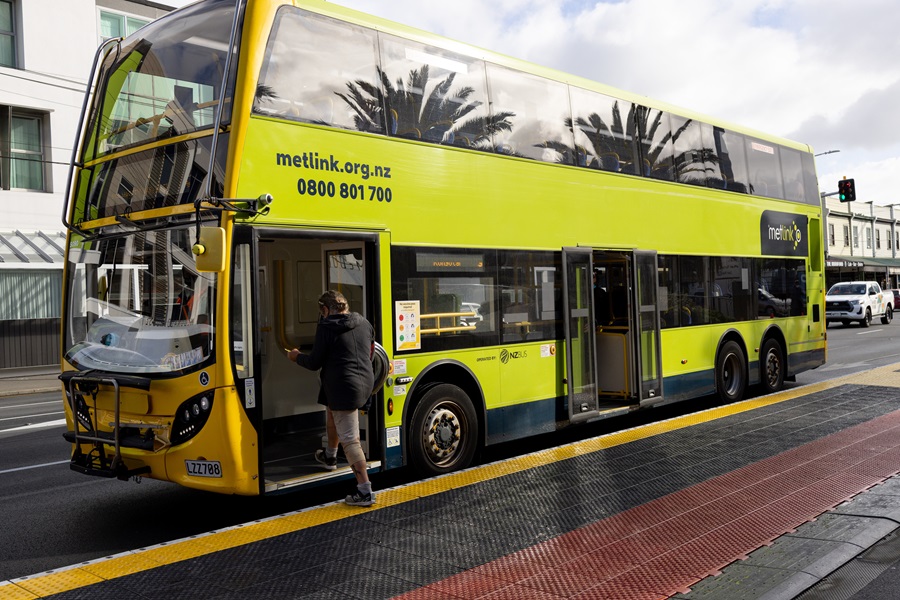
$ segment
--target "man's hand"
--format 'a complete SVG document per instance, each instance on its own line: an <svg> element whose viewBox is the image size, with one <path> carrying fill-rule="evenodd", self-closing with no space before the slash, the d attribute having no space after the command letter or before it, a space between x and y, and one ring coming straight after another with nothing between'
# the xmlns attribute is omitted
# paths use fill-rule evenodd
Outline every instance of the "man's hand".
<svg viewBox="0 0 900 600"><path fill-rule="evenodd" d="M300 351L296 348L295 348L291 350L286 354L291 362L296 362L297 358L300 354Z"/></svg>

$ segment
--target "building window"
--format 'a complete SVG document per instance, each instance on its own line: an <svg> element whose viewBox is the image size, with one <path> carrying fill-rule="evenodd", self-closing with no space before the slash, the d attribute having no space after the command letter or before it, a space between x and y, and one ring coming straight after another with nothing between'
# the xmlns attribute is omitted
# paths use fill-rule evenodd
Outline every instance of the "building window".
<svg viewBox="0 0 900 600"><path fill-rule="evenodd" d="M844 247L849 247L850 244L849 239L849 228L848 224L843 226L843 231Z"/></svg>
<svg viewBox="0 0 900 600"><path fill-rule="evenodd" d="M880 250L881 248L881 230L876 229L875 232L875 245L876 249Z"/></svg>
<svg viewBox="0 0 900 600"><path fill-rule="evenodd" d="M858 226L853 226L852 231L853 229L853 247L855 248L859 248L859 231Z"/></svg>
<svg viewBox="0 0 900 600"><path fill-rule="evenodd" d="M100 10L100 28L101 42L111 38L126 37L130 35L151 21L122 14Z"/></svg>
<svg viewBox="0 0 900 600"><path fill-rule="evenodd" d="M16 68L16 60L15 14L12 0L0 0L0 66Z"/></svg>
<svg viewBox="0 0 900 600"><path fill-rule="evenodd" d="M828 241L829 246L836 246L835 235L834 224L830 223L828 225L828 235L829 243Z"/></svg>
<svg viewBox="0 0 900 600"><path fill-rule="evenodd" d="M868 228L866 228L866 249L871 249L872 247L872 230Z"/></svg>
<svg viewBox="0 0 900 600"><path fill-rule="evenodd" d="M45 175L44 138L43 119L41 115L15 112L8 107L0 106L0 148L7 150L0 153L0 189L11 189L44 190Z"/></svg>

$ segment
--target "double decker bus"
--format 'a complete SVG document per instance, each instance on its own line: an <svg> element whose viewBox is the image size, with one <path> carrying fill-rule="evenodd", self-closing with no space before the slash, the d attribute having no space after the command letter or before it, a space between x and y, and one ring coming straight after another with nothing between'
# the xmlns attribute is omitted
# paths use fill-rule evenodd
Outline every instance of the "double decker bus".
<svg viewBox="0 0 900 600"><path fill-rule="evenodd" d="M317 376L286 359L288 348L310 349L318 319L316 300L325 289L338 289L374 325L380 352L373 358L379 381L361 420L361 436L371 472L408 465L426 475L467 467L482 447L704 395L739 401L752 385L767 393L826 360L822 215L811 148L317 0L201 0L99 49L75 151L64 222L69 229L63 322L63 379L72 468L86 474L125 479L144 476L217 492L258 496L351 475L347 464L326 473L312 459L326 429Z"/></svg>

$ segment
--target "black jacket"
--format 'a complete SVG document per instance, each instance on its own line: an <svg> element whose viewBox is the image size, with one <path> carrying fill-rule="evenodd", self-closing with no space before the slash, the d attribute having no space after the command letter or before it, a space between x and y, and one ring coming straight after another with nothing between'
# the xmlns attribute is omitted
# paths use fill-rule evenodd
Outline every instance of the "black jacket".
<svg viewBox="0 0 900 600"><path fill-rule="evenodd" d="M370 323L360 314L353 312L341 314L333 314L319 321L317 326L314 347L310 354L300 354L296 360L299 365L311 370L321 369L321 385L318 401L334 410L351 410L361 408L366 402L374 389L374 375L371 357L374 338L374 330Z"/></svg>

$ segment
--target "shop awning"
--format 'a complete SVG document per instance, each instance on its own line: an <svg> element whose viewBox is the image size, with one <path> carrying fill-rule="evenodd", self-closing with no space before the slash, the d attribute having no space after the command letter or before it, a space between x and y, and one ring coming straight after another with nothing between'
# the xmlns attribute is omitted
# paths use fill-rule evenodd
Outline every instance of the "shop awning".
<svg viewBox="0 0 900 600"><path fill-rule="evenodd" d="M62 269L64 261L65 232L56 231L48 232L42 231L0 230L0 269Z"/></svg>

